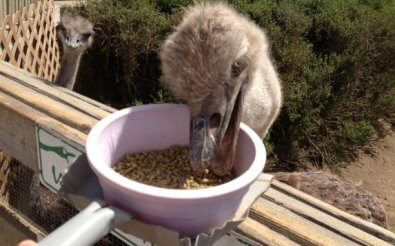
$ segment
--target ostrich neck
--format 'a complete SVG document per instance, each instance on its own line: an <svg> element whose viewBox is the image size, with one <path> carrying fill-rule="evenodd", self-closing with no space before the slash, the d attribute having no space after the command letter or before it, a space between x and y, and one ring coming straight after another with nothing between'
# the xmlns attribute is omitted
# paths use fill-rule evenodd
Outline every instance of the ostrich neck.
<svg viewBox="0 0 395 246"><path fill-rule="evenodd" d="M71 90L73 89L75 82L80 62L80 61L83 51L74 51L66 50L66 48L62 59L60 65L60 69L58 73L57 77L55 81L55 84L65 87Z"/></svg>

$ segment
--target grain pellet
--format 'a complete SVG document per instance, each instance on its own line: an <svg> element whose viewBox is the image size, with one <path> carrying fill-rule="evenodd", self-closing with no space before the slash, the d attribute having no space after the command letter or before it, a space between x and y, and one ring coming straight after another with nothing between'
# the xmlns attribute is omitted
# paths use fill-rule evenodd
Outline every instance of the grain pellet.
<svg viewBox="0 0 395 246"><path fill-rule="evenodd" d="M113 167L113 169L120 174L130 179L146 184L164 188L187 189L197 189L206 188L228 182L234 178L233 173L229 173L223 177L219 177L212 173L207 169L202 173L197 173L193 171L189 161L189 150L188 146L174 146L163 150L125 154Z"/></svg>

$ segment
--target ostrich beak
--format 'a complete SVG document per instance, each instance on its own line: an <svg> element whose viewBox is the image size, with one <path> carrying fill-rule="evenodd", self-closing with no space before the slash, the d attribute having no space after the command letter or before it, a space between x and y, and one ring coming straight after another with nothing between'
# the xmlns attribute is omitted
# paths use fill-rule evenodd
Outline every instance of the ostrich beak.
<svg viewBox="0 0 395 246"><path fill-rule="evenodd" d="M192 167L195 171L203 171L207 166L217 175L222 176L229 172L232 168L235 154L236 147L240 124L246 84L244 79L235 90L239 92L232 95L227 102L225 112L223 113L221 122L214 132L210 129L210 117L212 116L205 113L199 114L202 116L191 119L190 132L190 159Z"/></svg>

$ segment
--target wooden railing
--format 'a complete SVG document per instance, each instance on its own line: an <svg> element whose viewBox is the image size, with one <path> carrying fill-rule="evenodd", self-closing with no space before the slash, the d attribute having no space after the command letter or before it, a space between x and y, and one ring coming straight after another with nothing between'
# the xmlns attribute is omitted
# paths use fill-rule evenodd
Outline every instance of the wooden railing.
<svg viewBox="0 0 395 246"><path fill-rule="evenodd" d="M34 170L38 170L36 134L35 128L38 124L56 133L56 135L66 140L77 148L83 150L87 134L91 128L101 119L116 110L66 89L58 88L6 63L0 61L0 147ZM273 181L270 187L253 205L248 219L237 228L236 232L245 236L262 245L395 245L395 235L389 231L341 211L291 187L277 181Z"/></svg>

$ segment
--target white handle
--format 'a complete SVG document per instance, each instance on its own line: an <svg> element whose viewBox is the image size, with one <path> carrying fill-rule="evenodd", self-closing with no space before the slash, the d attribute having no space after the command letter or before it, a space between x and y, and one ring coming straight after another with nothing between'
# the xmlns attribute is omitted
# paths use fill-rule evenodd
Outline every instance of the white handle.
<svg viewBox="0 0 395 246"><path fill-rule="evenodd" d="M59 246L88 245L92 245L108 233L109 233L112 228L112 224L116 213L111 207L102 208L101 202L94 201L87 207L60 227L51 233L37 244L40 246L51 246L55 245Z"/></svg>

